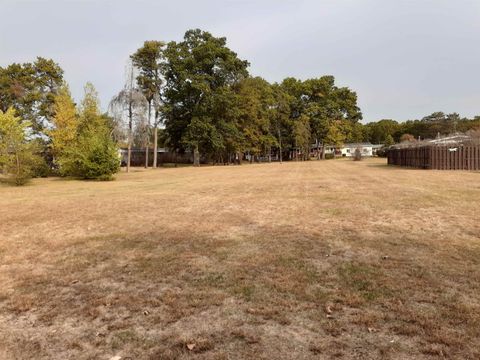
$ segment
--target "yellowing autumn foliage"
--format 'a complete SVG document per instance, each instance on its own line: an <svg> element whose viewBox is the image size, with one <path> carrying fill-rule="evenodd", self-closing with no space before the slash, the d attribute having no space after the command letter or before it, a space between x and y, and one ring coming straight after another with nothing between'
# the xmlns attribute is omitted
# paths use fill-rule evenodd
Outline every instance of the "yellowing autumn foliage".
<svg viewBox="0 0 480 360"><path fill-rule="evenodd" d="M76 139L79 122L76 111L76 108L67 85L63 85L55 99L54 108L55 114L53 121L54 128L49 133L52 140L52 148L54 157L59 158L68 146L72 146Z"/></svg>
<svg viewBox="0 0 480 360"><path fill-rule="evenodd" d="M34 174L34 169L41 163L42 159L37 155L38 151L35 141L27 141L27 133L31 124L17 117L13 108L9 108L5 113L0 110L0 172L3 178L16 185L24 185Z"/></svg>

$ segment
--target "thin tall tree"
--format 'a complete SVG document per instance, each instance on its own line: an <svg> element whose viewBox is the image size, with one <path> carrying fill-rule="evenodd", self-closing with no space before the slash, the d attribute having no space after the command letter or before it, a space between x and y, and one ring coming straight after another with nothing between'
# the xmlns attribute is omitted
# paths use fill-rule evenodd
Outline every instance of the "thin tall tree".
<svg viewBox="0 0 480 360"><path fill-rule="evenodd" d="M149 133L153 110L154 114L153 123L153 168L157 167L158 126L161 120L161 93L163 81L161 71L162 63L164 58L163 49L166 43L159 41L145 41L143 46L136 51L131 57L134 65L138 70L137 83L148 103L148 111L147 134L148 138L146 144L146 160L145 167L148 167L148 148L150 137Z"/></svg>
<svg viewBox="0 0 480 360"><path fill-rule="evenodd" d="M144 115L147 102L147 100L140 89L136 86L135 77L135 70L131 61L127 64L126 77L126 81L123 89L118 94L114 96L110 102L109 108L116 122L120 127L124 128L126 124L127 152L126 172L129 172L131 164L131 152L132 148L134 127L137 123L141 123Z"/></svg>

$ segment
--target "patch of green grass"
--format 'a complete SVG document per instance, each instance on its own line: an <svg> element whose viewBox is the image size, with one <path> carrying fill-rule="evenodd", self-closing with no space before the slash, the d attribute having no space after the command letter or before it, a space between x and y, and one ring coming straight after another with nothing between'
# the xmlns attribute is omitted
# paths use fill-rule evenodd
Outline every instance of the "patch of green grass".
<svg viewBox="0 0 480 360"><path fill-rule="evenodd" d="M213 272L211 273L203 274L200 276L195 277L193 280L193 285L197 286L198 287L204 287L204 286L216 288L221 288L225 287L227 283L227 279L224 273Z"/></svg>
<svg viewBox="0 0 480 360"><path fill-rule="evenodd" d="M305 260L296 257L290 256L280 256L277 260L276 265L287 270L291 273L303 278L305 282L309 284L315 284L318 280L318 274L316 268Z"/></svg>
<svg viewBox="0 0 480 360"><path fill-rule="evenodd" d="M382 284L381 279L383 275L381 269L366 264L349 262L339 267L338 272L341 282L346 289L360 294L365 300L372 301L384 296L388 296L390 294L390 290Z"/></svg>
<svg viewBox="0 0 480 360"><path fill-rule="evenodd" d="M133 343L137 343L141 341L141 339L138 334L134 331L129 329L125 330L123 330L116 333L113 337L111 341L111 345L112 349L117 349L121 348L124 344Z"/></svg>
<svg viewBox="0 0 480 360"><path fill-rule="evenodd" d="M253 301L254 297L255 297L256 293L255 285L243 282L235 286L234 286L232 290L234 295L243 299L243 300L248 302Z"/></svg>

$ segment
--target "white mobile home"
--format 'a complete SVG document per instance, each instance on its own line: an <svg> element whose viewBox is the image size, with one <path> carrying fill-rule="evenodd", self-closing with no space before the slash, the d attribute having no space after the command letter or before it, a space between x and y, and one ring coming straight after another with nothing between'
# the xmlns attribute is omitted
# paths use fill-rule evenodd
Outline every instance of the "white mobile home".
<svg viewBox="0 0 480 360"><path fill-rule="evenodd" d="M340 147L335 148L335 147L328 145L325 148L325 154L333 154L335 150L337 156L346 157L352 157L354 154L357 148L360 149L361 153L363 157L368 157L375 156L378 149L382 148L384 145L380 144L362 143L347 143Z"/></svg>

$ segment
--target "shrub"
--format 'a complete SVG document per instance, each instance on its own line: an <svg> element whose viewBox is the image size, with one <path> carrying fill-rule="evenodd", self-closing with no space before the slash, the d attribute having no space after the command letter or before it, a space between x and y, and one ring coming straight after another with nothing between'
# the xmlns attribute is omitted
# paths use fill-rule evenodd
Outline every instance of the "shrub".
<svg viewBox="0 0 480 360"><path fill-rule="evenodd" d="M80 135L76 144L66 151L66 156L59 160L62 174L72 176L79 177L83 179L112 180L115 173L118 172L120 165L117 148L113 141L109 138L109 134L88 131Z"/></svg>
<svg viewBox="0 0 480 360"><path fill-rule="evenodd" d="M45 178L54 174L54 172L49 166L45 160L41 157L39 157L39 161L35 163L32 169L32 176L34 177L38 177Z"/></svg>
<svg viewBox="0 0 480 360"><path fill-rule="evenodd" d="M26 122L15 116L15 111L11 108L5 112L0 111L0 170L7 182L17 185L23 185L34 176L36 167L40 165L43 160L38 154L39 150L38 144L34 141L28 141L26 134L31 123Z"/></svg>
<svg viewBox="0 0 480 360"><path fill-rule="evenodd" d="M404 134L400 137L400 142L415 142L416 140L414 136L410 134L406 133Z"/></svg>
<svg viewBox="0 0 480 360"><path fill-rule="evenodd" d="M376 155L379 157L383 157L381 158L387 157L388 147L383 147L379 149L378 149L376 153Z"/></svg>
<svg viewBox="0 0 480 360"><path fill-rule="evenodd" d="M353 158L354 161L358 161L362 160L362 154L360 146L359 148L358 146L355 150Z"/></svg>

